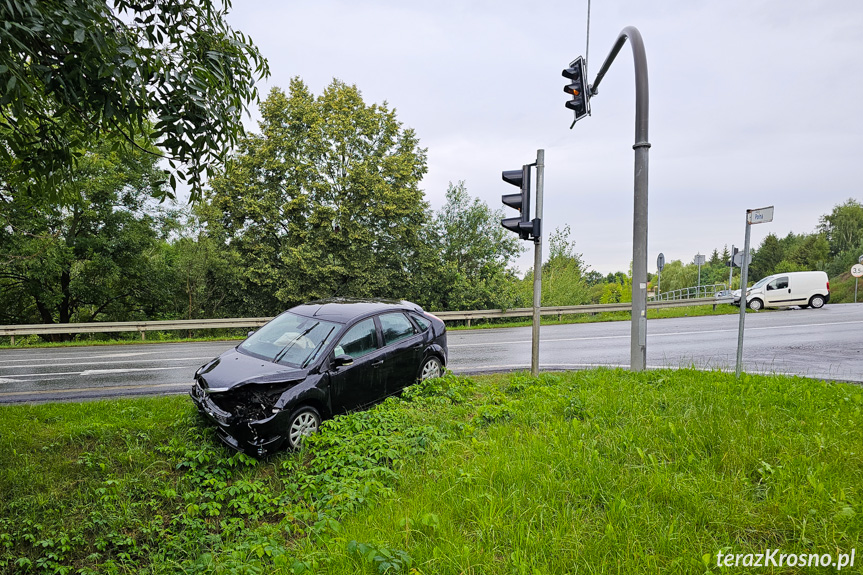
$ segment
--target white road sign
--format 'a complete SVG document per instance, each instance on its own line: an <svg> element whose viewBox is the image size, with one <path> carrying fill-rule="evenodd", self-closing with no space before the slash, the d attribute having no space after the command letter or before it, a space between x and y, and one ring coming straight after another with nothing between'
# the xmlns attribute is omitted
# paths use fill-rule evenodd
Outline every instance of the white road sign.
<svg viewBox="0 0 863 575"><path fill-rule="evenodd" d="M772 222L774 213L774 206L770 206L768 207L751 210L747 210L747 223L752 224L765 223Z"/></svg>
<svg viewBox="0 0 863 575"><path fill-rule="evenodd" d="M863 265L860 264L856 264L852 266L851 271L852 276L859 278L859 277L863 276Z"/></svg>

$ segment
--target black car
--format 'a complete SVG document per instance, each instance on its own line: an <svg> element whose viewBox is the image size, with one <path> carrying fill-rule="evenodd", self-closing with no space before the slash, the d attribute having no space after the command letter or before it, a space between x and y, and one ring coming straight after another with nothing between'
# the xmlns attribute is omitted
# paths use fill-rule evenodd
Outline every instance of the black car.
<svg viewBox="0 0 863 575"><path fill-rule="evenodd" d="M322 419L368 406L396 393L416 381L441 375L447 359L446 329L442 321L413 303L376 300L329 300L309 303L292 308L270 321L235 348L224 353L197 370L190 395L200 411L216 424L219 437L230 447L254 456L262 456L286 446L296 449L304 436L316 432Z"/></svg>

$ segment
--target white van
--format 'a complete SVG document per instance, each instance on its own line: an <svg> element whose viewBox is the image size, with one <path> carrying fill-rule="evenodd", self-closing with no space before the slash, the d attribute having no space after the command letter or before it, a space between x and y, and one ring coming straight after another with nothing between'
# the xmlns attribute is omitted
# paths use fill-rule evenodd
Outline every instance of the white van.
<svg viewBox="0 0 863 575"><path fill-rule="evenodd" d="M765 307L781 307L794 306L819 308L828 302L830 297L828 276L824 271L804 271L769 275L747 289L747 307L757 311ZM740 290L734 292L735 298L735 305L740 305Z"/></svg>

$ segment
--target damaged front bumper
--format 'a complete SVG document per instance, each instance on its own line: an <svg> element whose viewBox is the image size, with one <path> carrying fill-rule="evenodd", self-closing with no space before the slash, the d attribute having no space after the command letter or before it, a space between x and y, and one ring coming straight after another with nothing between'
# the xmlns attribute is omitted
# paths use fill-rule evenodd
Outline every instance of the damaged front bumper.
<svg viewBox="0 0 863 575"><path fill-rule="evenodd" d="M262 457L279 450L286 439L284 431L287 427L287 421L288 413L280 410L268 417L261 419L254 419L244 418L229 412L219 406L201 385L196 380L190 391L190 395L198 410L202 414L215 424L218 437L224 443L231 448L255 457Z"/></svg>

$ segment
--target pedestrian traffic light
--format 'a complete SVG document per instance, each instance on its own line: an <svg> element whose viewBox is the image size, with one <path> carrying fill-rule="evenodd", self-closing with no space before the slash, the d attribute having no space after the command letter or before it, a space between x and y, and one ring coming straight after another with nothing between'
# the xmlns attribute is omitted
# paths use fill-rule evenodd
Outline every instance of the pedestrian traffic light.
<svg viewBox="0 0 863 575"><path fill-rule="evenodd" d="M505 228L518 234L521 239L526 240L530 239L532 233L535 237L539 237L539 220L530 221L530 165L525 165L519 170L502 171L502 178L505 182L520 187L520 193L502 195L502 203L520 211L520 217L506 218L501 220L501 225Z"/></svg>
<svg viewBox="0 0 863 575"><path fill-rule="evenodd" d="M574 123L590 114L589 99L589 88L586 77L587 76L585 60L580 56L571 63L568 68L563 70L562 75L572 82L564 87L564 92L572 95L572 99L566 102L565 106L574 111Z"/></svg>

